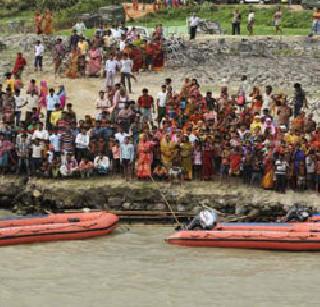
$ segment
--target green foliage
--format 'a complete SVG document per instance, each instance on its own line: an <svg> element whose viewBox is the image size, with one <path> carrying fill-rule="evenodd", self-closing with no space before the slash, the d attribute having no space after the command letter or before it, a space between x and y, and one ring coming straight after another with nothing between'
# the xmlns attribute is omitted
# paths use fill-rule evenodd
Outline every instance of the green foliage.
<svg viewBox="0 0 320 307"><path fill-rule="evenodd" d="M76 4L72 6L67 7L64 9L59 11L57 15L56 16L56 25L60 28L67 27L71 25L75 22L77 21L77 16L84 13L92 13L97 12L98 8L104 6L110 5L114 3L116 1L112 0L78 0Z"/></svg>
<svg viewBox="0 0 320 307"><path fill-rule="evenodd" d="M6 10L13 12L17 12L23 10L25 10L31 8L35 6L35 1L37 0L0 0L0 8Z"/></svg>
<svg viewBox="0 0 320 307"><path fill-rule="evenodd" d="M35 6L40 9L44 9L47 8L51 10L58 11L64 8L66 8L72 6L73 6L79 2L81 0L36 0Z"/></svg>

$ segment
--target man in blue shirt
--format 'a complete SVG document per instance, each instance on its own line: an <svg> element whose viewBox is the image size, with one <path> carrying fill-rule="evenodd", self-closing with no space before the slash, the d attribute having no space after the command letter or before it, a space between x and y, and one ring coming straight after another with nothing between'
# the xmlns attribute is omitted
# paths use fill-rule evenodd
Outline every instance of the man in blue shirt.
<svg viewBox="0 0 320 307"><path fill-rule="evenodd" d="M126 180L127 181L132 178L131 169L132 164L134 160L134 145L129 142L129 138L130 137L126 136L124 141L120 146L120 162L123 168L124 176Z"/></svg>
<svg viewBox="0 0 320 307"><path fill-rule="evenodd" d="M61 135L56 133L56 131L54 131L49 137L50 144L52 145L54 152L54 156L56 157L60 157L61 155Z"/></svg>

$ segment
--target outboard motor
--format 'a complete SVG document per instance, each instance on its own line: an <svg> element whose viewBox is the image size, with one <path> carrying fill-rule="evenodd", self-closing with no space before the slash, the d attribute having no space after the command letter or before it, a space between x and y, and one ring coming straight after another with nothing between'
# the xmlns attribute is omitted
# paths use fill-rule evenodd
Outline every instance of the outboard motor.
<svg viewBox="0 0 320 307"><path fill-rule="evenodd" d="M309 208L306 208L305 206L297 204L294 204L294 206L290 208L285 218L285 221L288 222L306 222L310 215Z"/></svg>

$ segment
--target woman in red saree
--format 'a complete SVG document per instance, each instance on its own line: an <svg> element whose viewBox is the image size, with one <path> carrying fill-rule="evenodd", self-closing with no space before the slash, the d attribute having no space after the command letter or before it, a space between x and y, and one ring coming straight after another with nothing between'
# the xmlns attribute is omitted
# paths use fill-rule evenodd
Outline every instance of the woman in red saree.
<svg viewBox="0 0 320 307"><path fill-rule="evenodd" d="M153 59L152 64L153 70L157 71L162 69L164 65L164 53L163 53L161 41L158 41L153 43Z"/></svg>
<svg viewBox="0 0 320 307"><path fill-rule="evenodd" d="M39 104L39 111L43 110L42 109L47 107L47 96L49 92L48 89L47 81L43 80L41 81L40 82L40 87Z"/></svg>
<svg viewBox="0 0 320 307"><path fill-rule="evenodd" d="M151 177L152 154L152 150L153 144L148 139L147 134L143 134L142 138L139 143L138 146L138 158L137 175L138 179L147 179Z"/></svg>
<svg viewBox="0 0 320 307"><path fill-rule="evenodd" d="M237 176L240 174L240 170L241 156L239 150L239 148L235 148L230 155L230 174L233 175Z"/></svg>
<svg viewBox="0 0 320 307"><path fill-rule="evenodd" d="M18 52L16 58L14 67L12 71L13 74L19 78L20 78L25 66L27 65L26 61L21 52Z"/></svg>
<svg viewBox="0 0 320 307"><path fill-rule="evenodd" d="M35 33L38 34L38 35L43 33L42 25L43 19L39 11L37 10L35 13L34 19L35 29Z"/></svg>
<svg viewBox="0 0 320 307"><path fill-rule="evenodd" d="M141 49L136 47L133 47L131 52L131 56L133 61L133 72L139 72L142 68L143 70L144 62L143 53Z"/></svg>
<svg viewBox="0 0 320 307"><path fill-rule="evenodd" d="M100 71L102 66L102 57L100 51L95 47L94 47L89 50L89 55L88 72L89 76L93 76L96 77Z"/></svg>
<svg viewBox="0 0 320 307"><path fill-rule="evenodd" d="M209 180L212 178L213 172L213 166L212 162L213 162L214 151L212 141L213 140L209 139L205 142L203 149L203 170L202 172L204 181L205 180Z"/></svg>

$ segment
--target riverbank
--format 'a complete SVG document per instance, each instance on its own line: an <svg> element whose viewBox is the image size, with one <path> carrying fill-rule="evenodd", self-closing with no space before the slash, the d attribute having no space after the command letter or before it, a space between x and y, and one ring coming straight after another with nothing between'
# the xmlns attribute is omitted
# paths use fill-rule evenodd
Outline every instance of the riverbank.
<svg viewBox="0 0 320 307"><path fill-rule="evenodd" d="M12 209L21 214L39 209L59 211L70 210L77 210L85 208L109 210L123 216L128 221L153 222L172 222L170 211L163 198L164 196L178 216L184 219L193 215L197 211L200 204L206 204L226 214L224 219L228 221L275 221L279 216L283 216L288 208L295 203L312 207L316 210L320 209L319 194L309 191L302 193L296 193L290 190L285 194L279 194L274 191L268 191L243 185L235 180L228 183L220 183L219 178L215 181L205 182L194 181L185 183L181 185L172 185L168 183L137 182L139 181L127 182L119 178L108 177L104 178L99 177L86 180L52 180L34 179L26 180L14 176L0 177L0 208Z"/></svg>

